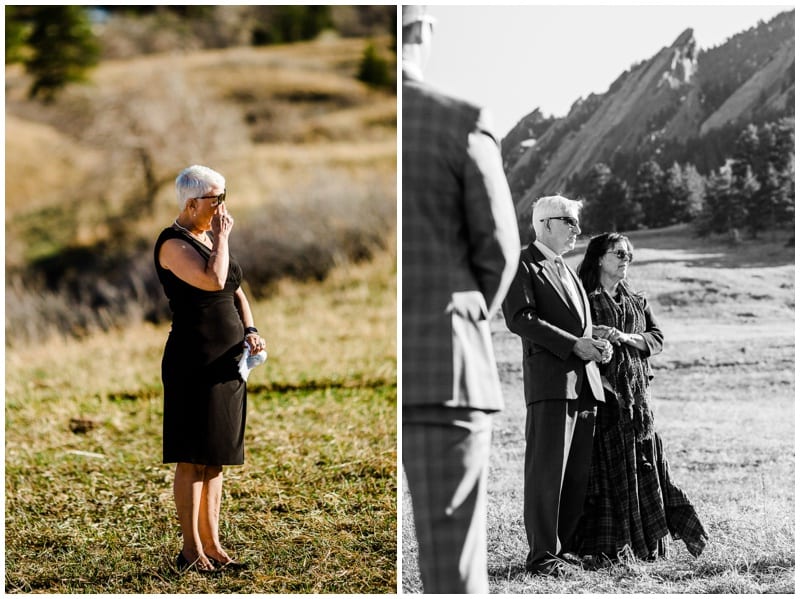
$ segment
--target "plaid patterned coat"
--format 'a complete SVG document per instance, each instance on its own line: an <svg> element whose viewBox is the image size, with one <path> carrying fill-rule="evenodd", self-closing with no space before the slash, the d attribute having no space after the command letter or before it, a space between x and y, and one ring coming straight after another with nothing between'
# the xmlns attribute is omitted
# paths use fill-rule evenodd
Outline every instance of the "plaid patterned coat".
<svg viewBox="0 0 800 599"><path fill-rule="evenodd" d="M514 274L520 245L516 218L497 143L488 126L485 112L477 107L445 95L404 73L402 97L402 380L403 405L442 405L497 410L503 407L488 320L498 308Z"/></svg>

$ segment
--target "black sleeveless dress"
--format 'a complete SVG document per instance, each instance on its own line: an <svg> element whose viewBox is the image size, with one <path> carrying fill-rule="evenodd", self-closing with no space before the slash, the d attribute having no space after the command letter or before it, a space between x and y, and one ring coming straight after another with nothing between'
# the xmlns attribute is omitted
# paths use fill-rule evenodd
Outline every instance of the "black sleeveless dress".
<svg viewBox="0 0 800 599"><path fill-rule="evenodd" d="M242 269L231 255L227 280L223 290L214 292L202 290L190 285L159 265L158 255L162 244L169 239L177 238L188 242L208 261L210 251L207 247L186 233L170 227L160 233L154 249L155 268L168 299L173 319L162 361L162 378L164 390L163 463L183 462L206 465L239 465L244 463L244 435L246 416L246 385L238 371L238 363L243 351L244 328L234 301L234 294L242 282Z"/></svg>

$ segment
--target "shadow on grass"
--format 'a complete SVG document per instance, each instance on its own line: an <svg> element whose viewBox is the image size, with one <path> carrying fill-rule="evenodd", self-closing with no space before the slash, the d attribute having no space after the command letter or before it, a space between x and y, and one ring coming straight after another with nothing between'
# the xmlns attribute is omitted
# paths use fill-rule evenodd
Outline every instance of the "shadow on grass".
<svg viewBox="0 0 800 599"><path fill-rule="evenodd" d="M395 388L396 384L381 378L375 379L357 380L310 379L297 382L288 382L248 383L248 392L249 396L261 395L263 400L271 394L281 394L289 392L312 392L333 389L343 390L354 389L369 389L378 390ZM135 391L120 390L108 393L108 399L113 402L145 400L161 397L163 392L160 387L143 387Z"/></svg>

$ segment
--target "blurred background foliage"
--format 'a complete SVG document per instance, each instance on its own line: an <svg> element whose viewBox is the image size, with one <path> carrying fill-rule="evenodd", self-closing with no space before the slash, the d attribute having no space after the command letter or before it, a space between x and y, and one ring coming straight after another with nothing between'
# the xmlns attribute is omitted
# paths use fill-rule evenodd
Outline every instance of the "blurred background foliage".
<svg viewBox="0 0 800 599"><path fill-rule="evenodd" d="M83 81L87 70L100 60L130 58L137 55L179 50L186 51L248 45L259 46L312 40L325 31L332 31L343 37L365 37L387 34L393 36L390 50L396 48L396 8L391 5L368 6L290 5L274 6L161 6L5 6L6 64L21 63L34 78L30 91L32 97L41 97L49 100L68 83ZM385 86L391 75L388 61L379 60L373 43L365 48L360 71L363 81Z"/></svg>

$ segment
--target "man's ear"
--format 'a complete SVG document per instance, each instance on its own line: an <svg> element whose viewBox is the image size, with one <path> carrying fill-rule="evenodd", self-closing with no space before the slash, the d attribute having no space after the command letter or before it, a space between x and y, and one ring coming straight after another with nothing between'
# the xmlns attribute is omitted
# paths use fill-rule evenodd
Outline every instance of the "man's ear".
<svg viewBox="0 0 800 599"><path fill-rule="evenodd" d="M424 23L421 21L417 21L406 26L403 38L404 43L418 44L422 44L422 32Z"/></svg>

